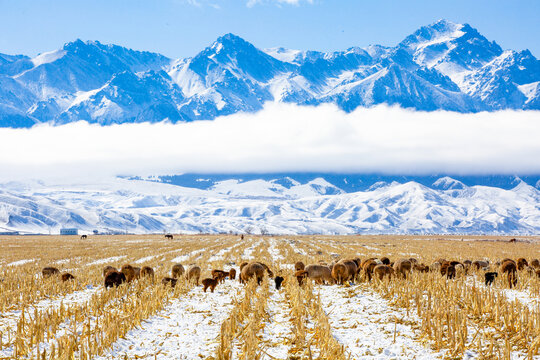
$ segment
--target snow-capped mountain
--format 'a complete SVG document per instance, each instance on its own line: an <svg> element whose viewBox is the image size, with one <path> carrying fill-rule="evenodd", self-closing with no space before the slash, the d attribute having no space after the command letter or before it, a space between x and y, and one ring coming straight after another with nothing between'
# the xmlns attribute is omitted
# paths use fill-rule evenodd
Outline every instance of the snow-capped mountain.
<svg viewBox="0 0 540 360"><path fill-rule="evenodd" d="M491 186L477 185L470 186L456 179L442 176L429 186L414 181L400 182L376 182L364 190L347 192L321 177L299 181L290 176L272 179L254 178L249 180L233 179L214 181L208 178L197 178L199 183L208 183L202 188L166 184L158 181L121 178L89 183L48 183L32 181L0 184L0 231L16 231L38 233L57 233L61 227L75 227L84 232L132 232L136 233L159 232L261 232L297 234L310 233L340 234L373 233L540 234L540 191L519 178L514 178L512 187L505 189Z"/></svg>
<svg viewBox="0 0 540 360"><path fill-rule="evenodd" d="M462 112L492 111L502 109L540 109L540 62L527 50L520 51L504 50L496 43L487 39L469 25L440 20L430 25L422 27L394 47L371 46L327 53L276 48L261 50L238 36L226 34L191 58L174 60L155 53L136 51L113 45L105 45L95 41L76 41L65 44L63 48L44 53L32 58L22 55L0 55L0 127L28 127L41 122L63 123L80 120L104 124L145 121L156 122L167 120L172 122L208 119L241 111L252 112L261 109L266 101L276 101L310 105L332 102L346 111L382 103L429 111L441 109Z"/></svg>

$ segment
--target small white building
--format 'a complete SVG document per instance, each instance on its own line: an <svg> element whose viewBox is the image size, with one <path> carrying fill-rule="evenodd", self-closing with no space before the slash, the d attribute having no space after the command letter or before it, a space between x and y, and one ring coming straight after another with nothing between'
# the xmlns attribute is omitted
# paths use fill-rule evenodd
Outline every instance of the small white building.
<svg viewBox="0 0 540 360"><path fill-rule="evenodd" d="M63 228L65 229L60 229L60 235L78 235L78 229L76 228Z"/></svg>

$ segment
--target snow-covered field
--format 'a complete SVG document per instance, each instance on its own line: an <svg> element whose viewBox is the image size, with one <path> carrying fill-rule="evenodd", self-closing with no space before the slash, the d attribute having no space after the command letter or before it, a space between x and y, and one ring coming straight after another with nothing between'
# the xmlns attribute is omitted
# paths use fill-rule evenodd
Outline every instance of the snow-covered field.
<svg viewBox="0 0 540 360"><path fill-rule="evenodd" d="M407 280L393 280L383 285L360 278L345 285L308 285L300 287L292 272L295 261L313 264L322 261L329 262L358 254L364 259L376 254L385 254L393 260L416 254L419 261L430 263L440 256L451 258L489 258L493 264L502 257L539 256L535 243L521 242L423 240L406 237L263 236L208 235L176 236L173 242L163 239L163 235L139 237L134 235L73 241L71 251L86 255L63 259L58 256L61 251L43 252L39 236L35 249L30 248L22 254L15 247L5 246L20 258L2 254L0 261L22 265L0 268L0 357L23 359L33 357L38 352L66 351L68 344L79 344L75 354L92 352L91 359L214 359L225 344L223 330L230 338L230 359L245 359L250 350L263 360L308 359L326 355L335 343L340 349L332 359L483 359L484 352L508 353L511 359L540 359L534 344L540 333L534 325L540 314L539 298L540 280L529 271L518 272L518 287L509 289L502 276L488 289L483 283L483 270L449 280L436 273L416 273ZM285 285L278 291L272 278L257 287L255 283L243 285L237 279L219 283L213 293L193 284L187 285L180 279L181 286L174 289L161 285L161 278L169 276L173 263L196 264L201 267L201 280L209 277L214 266L233 267L250 260L261 261L269 265L276 274L285 277ZM108 264L119 265L127 261L155 268L155 279L137 280L116 290L103 288L101 269ZM54 278L43 281L34 260L41 262L68 264L83 284L91 283L95 285L54 288ZM30 292L38 292L46 287L54 295L27 300L22 308L9 303L9 291L25 300L24 287L17 284L21 273L26 271ZM116 314L112 323L103 323L110 313ZM92 348L90 340L103 344L103 348ZM431 304L435 304L433 313L426 315ZM87 246L93 254L78 250ZM126 331L115 333L115 325ZM13 356L16 344L20 356ZM70 311L57 312L62 307Z"/></svg>
<svg viewBox="0 0 540 360"><path fill-rule="evenodd" d="M242 292L242 286L237 282L228 280L222 285L217 287L212 294L209 289L205 294L200 287L196 287L186 294L172 300L165 310L148 319L139 327L132 330L123 338L118 340L112 347L110 351L95 359L123 359L127 358L132 359L204 359L213 354L219 341L220 326L227 316L232 305L232 300Z"/></svg>

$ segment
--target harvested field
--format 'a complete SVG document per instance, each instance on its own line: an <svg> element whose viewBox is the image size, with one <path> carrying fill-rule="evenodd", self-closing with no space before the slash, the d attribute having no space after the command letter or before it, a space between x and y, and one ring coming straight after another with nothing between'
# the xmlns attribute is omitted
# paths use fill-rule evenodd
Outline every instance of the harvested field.
<svg viewBox="0 0 540 360"><path fill-rule="evenodd" d="M540 359L540 277L531 266L515 271L515 285L501 270L500 262L506 258L531 260L540 258L540 238L524 237L510 243L510 237L374 236L287 236L229 235L174 235L174 239L165 239L163 235L129 235L123 236L90 236L86 239L66 236L11 236L0 239L0 318L0 359L364 359ZM368 270L360 270L341 285L320 282L317 277L295 278L294 263L331 265L343 259L363 259L388 257L391 262L412 258L412 269L398 276L368 278ZM103 267L112 266L120 270L124 264L153 268L154 276L142 276L108 289L104 287ZM176 263L181 263L187 272L194 264L200 268L199 284L183 275L176 279L176 286L162 283ZM240 264L253 261L264 263L259 286L256 274L240 283ZM218 279L204 292L200 282L212 283L212 270L228 271L233 268L237 271L236 279ZM40 271L45 267L56 267L60 274L44 277ZM486 285L484 275L488 271L499 272L491 285ZM487 261L487 266L469 266L466 260ZM76 279L61 282L60 273L72 273ZM415 270L414 261L430 266L428 271ZM280 290L275 287L275 276L285 279ZM455 268L455 277L446 268L447 264Z"/></svg>

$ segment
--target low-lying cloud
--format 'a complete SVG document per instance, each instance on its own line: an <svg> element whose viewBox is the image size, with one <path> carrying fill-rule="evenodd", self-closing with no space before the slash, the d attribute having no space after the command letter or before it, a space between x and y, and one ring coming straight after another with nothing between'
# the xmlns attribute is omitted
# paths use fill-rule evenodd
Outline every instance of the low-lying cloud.
<svg viewBox="0 0 540 360"><path fill-rule="evenodd" d="M176 174L190 172L214 173L249 172L371 172L409 174L447 173L468 174L503 173L540 174L540 111L503 111L491 113L463 114L448 112L419 112L384 106L366 109L362 108L347 114L330 104L312 107L272 103L256 114L237 114L206 121L176 124L127 124L102 127L81 122L60 126L40 125L30 129L0 129L0 180L7 180L124 175Z"/></svg>

